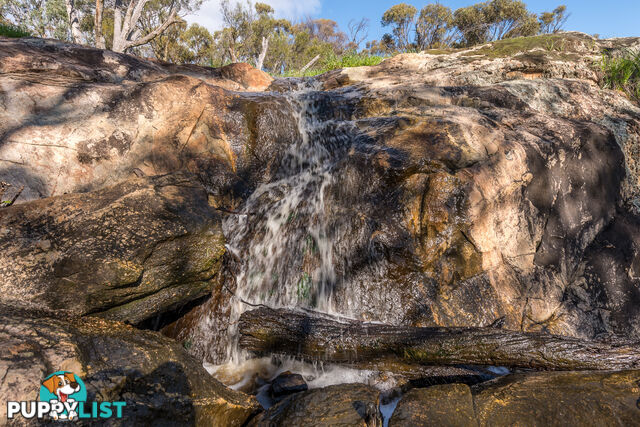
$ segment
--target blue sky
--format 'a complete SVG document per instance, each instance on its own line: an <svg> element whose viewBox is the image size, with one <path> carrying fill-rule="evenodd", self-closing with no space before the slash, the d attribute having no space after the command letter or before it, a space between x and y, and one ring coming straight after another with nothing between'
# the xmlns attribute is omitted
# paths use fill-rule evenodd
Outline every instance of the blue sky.
<svg viewBox="0 0 640 427"><path fill-rule="evenodd" d="M612 0L608 1L596 0L524 0L531 11L538 13L545 11L550 11L560 4L565 4L571 15L567 22L566 29L580 31L591 34L597 33L604 37L640 36L640 0ZM321 0L321 9L317 16L333 19L339 23L342 29L346 29L349 20L365 16L370 19L369 38L378 39L387 31L380 25L380 19L383 13L392 5L400 2L376 0ZM440 3L454 9L476 3L479 1L449 0L441 0ZM411 4L419 9L430 2L426 1L410 1L403 1Z"/></svg>
<svg viewBox="0 0 640 427"><path fill-rule="evenodd" d="M604 37L640 36L640 0L612 0L608 1L596 0L525 0L530 10L537 13L552 10L560 4L565 4L571 15L565 28L592 34L599 34ZM278 16L294 20L301 20L307 16L332 19L338 22L341 28L346 31L349 20L365 17L370 20L368 39L379 39L387 30L380 25L380 17L389 7L403 1L365 0L258 0L272 5ZM201 9L196 15L189 17L189 21L198 22L213 30L220 29L219 0L205 0ZM454 9L476 3L479 1L451 0L440 0L441 3ZM419 9L430 2L421 1L403 0Z"/></svg>

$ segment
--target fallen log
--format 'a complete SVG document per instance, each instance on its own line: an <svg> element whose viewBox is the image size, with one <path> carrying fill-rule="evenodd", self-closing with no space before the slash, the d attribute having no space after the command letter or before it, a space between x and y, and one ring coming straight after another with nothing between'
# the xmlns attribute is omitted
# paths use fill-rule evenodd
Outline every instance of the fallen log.
<svg viewBox="0 0 640 427"><path fill-rule="evenodd" d="M542 333L527 333L490 328L415 327L380 324L333 318L317 313L262 307L242 314L239 321L239 343L242 348L259 354L272 353L288 354L310 360L353 364L390 359L412 364L445 365L478 365L499 366L553 370L616 370L640 368L640 343L632 343L615 338L605 341L591 341Z"/></svg>

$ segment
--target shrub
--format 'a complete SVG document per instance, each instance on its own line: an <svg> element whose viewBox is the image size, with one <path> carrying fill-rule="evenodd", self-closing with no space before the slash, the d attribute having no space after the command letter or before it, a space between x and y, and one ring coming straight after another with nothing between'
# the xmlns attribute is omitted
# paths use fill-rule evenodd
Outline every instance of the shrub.
<svg viewBox="0 0 640 427"><path fill-rule="evenodd" d="M285 73L285 77L309 77L321 74L332 70L350 67L369 66L377 65L385 59L382 56L351 52L338 56L334 54L331 55L323 61L322 61L320 65L307 70L302 74L297 71Z"/></svg>
<svg viewBox="0 0 640 427"><path fill-rule="evenodd" d="M605 53L602 58L601 63L601 67L604 74L603 85L605 88L624 91L630 98L640 103L640 52L626 51L621 54L616 56Z"/></svg>
<svg viewBox="0 0 640 427"><path fill-rule="evenodd" d="M0 23L0 35L5 37L14 38L29 37L30 35L29 33L21 29L11 25Z"/></svg>

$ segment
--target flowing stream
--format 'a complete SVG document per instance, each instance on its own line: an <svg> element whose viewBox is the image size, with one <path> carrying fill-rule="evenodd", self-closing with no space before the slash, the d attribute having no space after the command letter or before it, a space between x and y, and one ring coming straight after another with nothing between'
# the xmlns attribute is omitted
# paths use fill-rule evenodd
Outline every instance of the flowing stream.
<svg viewBox="0 0 640 427"><path fill-rule="evenodd" d="M341 153L345 153L350 143L349 133L342 130L338 121L318 119L318 109L322 107L317 96L317 88L310 86L286 95L297 124L300 137L285 150L274 178L259 185L243 205L239 215L230 215L224 220L223 227L227 242L227 250L235 260L233 270L235 284L234 295L230 300L226 358L220 366L207 366L211 372L229 371L233 367L241 371L251 371L248 355L238 348L237 322L241 314L253 305L262 304L272 307L304 307L327 313L335 313L332 292L338 278L334 262L334 233L339 232L334 221L330 222L325 201L326 189L334 183L333 170ZM201 322L212 322L206 316ZM207 330L207 324L200 329Z"/></svg>
<svg viewBox="0 0 640 427"><path fill-rule="evenodd" d="M372 306L379 317L367 320L384 320L385 307L403 305L393 294L398 276L393 276L394 283L383 292L369 292L360 285L384 275L385 259L375 247L363 247L368 262L354 261L353 248L358 246L358 238L369 243L372 230L356 226L360 214L356 203L369 203L368 199L357 194L369 193L372 186L366 175L358 172L351 155L360 149L361 158L369 159L375 157L353 122L325 104L327 95L312 86L285 95L297 124L299 137L284 150L275 173L258 186L244 203L238 215L228 215L223 223L228 253L232 260L226 268L225 290L232 294L227 306L223 308L225 319L222 323L213 310L201 317L198 329L203 339L223 346L222 355L217 355L216 364L204 364L208 371L232 388L257 393L258 400L266 407L272 404L268 394L269 380L286 371L301 373L310 388L353 382L365 383L387 391L381 409L386 425L399 399L392 391L397 384L394 374L318 363L305 363L293 358L280 356L253 358L238 347L238 321L242 313L256 305L265 305L271 307L304 308L345 317L362 317L368 306ZM368 280L363 280L353 273L352 262L364 263ZM387 213L383 207L376 204L374 209ZM364 167L371 168L365 160Z"/></svg>

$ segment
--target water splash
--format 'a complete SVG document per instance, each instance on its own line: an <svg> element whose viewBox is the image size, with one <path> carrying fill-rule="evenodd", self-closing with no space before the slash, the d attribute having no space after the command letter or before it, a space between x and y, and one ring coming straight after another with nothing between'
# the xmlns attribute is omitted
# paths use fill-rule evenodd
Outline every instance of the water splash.
<svg viewBox="0 0 640 427"><path fill-rule="evenodd" d="M246 303L262 304L272 307L308 307L321 312L335 313L332 292L337 279L334 261L333 232L325 203L325 192L334 182L334 169L338 152L343 152L349 141L348 134L340 131L333 121L318 119L318 111L321 107L315 87L290 93L287 98L291 104L301 137L286 149L273 179L260 185L244 204L240 214L227 217L222 225L228 240L227 249L234 258L235 290L229 313L229 329L230 343L227 347L227 361L238 364L247 358L238 348L237 322L242 312L252 307Z"/></svg>

